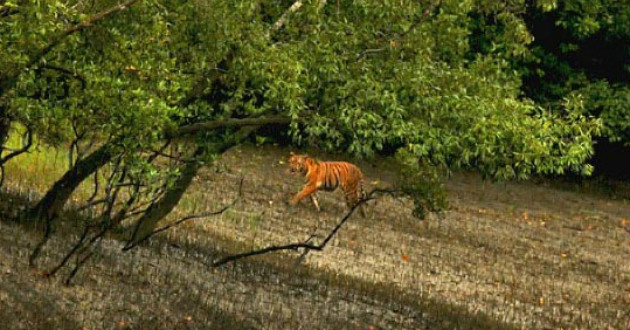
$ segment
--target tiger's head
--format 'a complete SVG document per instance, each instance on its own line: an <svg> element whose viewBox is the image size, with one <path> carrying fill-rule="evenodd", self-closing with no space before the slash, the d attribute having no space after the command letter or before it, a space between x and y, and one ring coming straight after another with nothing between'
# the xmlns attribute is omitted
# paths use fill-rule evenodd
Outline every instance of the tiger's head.
<svg viewBox="0 0 630 330"><path fill-rule="evenodd" d="M309 168L313 166L316 161L312 158L306 155L298 155L291 152L288 161L289 169L292 174L300 174L305 175L308 171Z"/></svg>

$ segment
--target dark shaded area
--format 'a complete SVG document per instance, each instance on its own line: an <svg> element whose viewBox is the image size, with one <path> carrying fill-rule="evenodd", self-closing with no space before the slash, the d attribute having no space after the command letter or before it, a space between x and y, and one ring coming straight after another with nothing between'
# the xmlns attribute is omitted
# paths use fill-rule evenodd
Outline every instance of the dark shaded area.
<svg viewBox="0 0 630 330"><path fill-rule="evenodd" d="M540 63L531 62L526 64L527 71L523 78L523 90L527 96L538 101L549 101L565 95L557 92L566 84L569 77L579 72L585 74L588 79L592 81L604 79L611 83L630 83L630 71L627 67L630 63L630 38L614 37L603 30L585 39L578 39L566 30L556 24L559 17L556 12L543 13L531 8L525 16L525 20L528 28L534 37L534 41L531 46L537 57L541 59ZM570 44L577 46L577 50L568 51L562 49ZM536 73L536 69L542 69L545 73L542 77Z"/></svg>
<svg viewBox="0 0 630 330"><path fill-rule="evenodd" d="M606 179L630 181L630 148L629 148L618 142L614 143L605 139L599 138L595 146L595 156L589 161L595 168L594 176L602 177Z"/></svg>
<svg viewBox="0 0 630 330"><path fill-rule="evenodd" d="M589 37L579 38L557 23L561 18L558 10L544 13L532 5L528 9L524 17L528 28L534 37L534 41L531 46L535 57L540 60L518 64L524 65L523 84L522 90L526 96L544 105L553 104L562 100L571 91L585 86L582 81L575 78L582 74L590 82L604 80L612 84L630 84L630 37L615 35L604 28ZM595 153L590 162L595 168L594 176L602 179L630 181L630 149L622 143L613 143L604 137L597 139L594 149ZM590 115L599 116L602 109L589 109Z"/></svg>

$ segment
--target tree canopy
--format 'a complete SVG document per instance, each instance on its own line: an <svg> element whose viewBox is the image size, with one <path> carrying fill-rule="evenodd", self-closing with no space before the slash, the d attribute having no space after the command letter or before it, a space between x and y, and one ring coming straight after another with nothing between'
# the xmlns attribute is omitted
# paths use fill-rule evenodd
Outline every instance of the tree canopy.
<svg viewBox="0 0 630 330"><path fill-rule="evenodd" d="M77 165L69 171L78 182L107 162L119 161L149 182L159 176L173 184L185 168L159 168L147 154L183 134L193 137L181 144L198 146L188 155L201 161L269 124L278 124L295 144L369 157L384 150L397 152L402 165L449 169L472 168L493 179L524 179L533 174L591 173L592 167L585 162L592 153L592 140L602 126L610 139L622 139L627 130L627 88L566 67L558 54L546 49L536 34L537 20L550 18L556 28L570 32L558 46L562 54L573 54L581 42L603 31L609 41L627 37L627 4L614 1L538 1L442 0L408 1L371 0L355 1L276 1L170 0L90 1L78 0L0 1L0 141L3 147L3 164L11 153L4 145L10 130L23 126L42 143L74 147ZM538 79L551 71L565 72L572 79ZM92 161L91 168L77 169Z"/></svg>
<svg viewBox="0 0 630 330"><path fill-rule="evenodd" d="M602 133L605 139L614 142L630 143L630 46L630 1L619 1L606 0L596 1L569 0L570 1L545 1L542 6L528 8L525 19L530 30L535 37L534 42L530 45L531 55L525 62L520 64L524 69L524 90L528 96L540 104L556 109L564 100L572 98L584 103L582 112L602 119L603 128Z"/></svg>

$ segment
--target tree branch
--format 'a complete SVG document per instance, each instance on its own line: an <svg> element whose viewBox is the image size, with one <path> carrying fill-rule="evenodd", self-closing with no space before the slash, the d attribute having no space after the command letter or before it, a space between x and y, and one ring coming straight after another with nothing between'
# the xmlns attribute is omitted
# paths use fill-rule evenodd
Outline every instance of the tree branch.
<svg viewBox="0 0 630 330"><path fill-rule="evenodd" d="M29 150L33 143L33 134L30 128L28 128L27 132L24 134L27 134L27 142L26 144L22 146L22 148L16 150L7 155L7 156L0 158L0 165L3 165L11 159ZM0 150L1 152L2 148L0 145Z"/></svg>
<svg viewBox="0 0 630 330"><path fill-rule="evenodd" d="M47 270L44 274L45 277L53 277L62 267L66 265L74 253L80 249L88 235L89 231L91 227L88 225L86 225L81 236L79 238L77 242L69 252L65 256L60 263L48 271Z"/></svg>
<svg viewBox="0 0 630 330"><path fill-rule="evenodd" d="M412 24L409 28L398 36L398 42L401 42L406 36L408 34L416 29L422 23L429 17L430 13L434 11L441 6L441 0L440 0L435 3L424 10L421 16L414 22ZM374 54L379 53L387 49L388 48L377 48L375 49L366 49L362 51L358 54L357 59L360 59L370 54Z"/></svg>
<svg viewBox="0 0 630 330"><path fill-rule="evenodd" d="M297 250L302 248L308 251L312 250L317 251L322 251L347 221L358 207L370 200L376 199L373 196L377 194L388 194L395 193L395 190L376 189L367 194L366 198L359 200L359 202L352 207L321 243L316 245L307 243L312 239L313 235L303 242L293 243L282 245L274 245L260 249L238 254L230 255L219 260L211 264L211 267L218 267L231 262L248 257L286 250Z"/></svg>
<svg viewBox="0 0 630 330"><path fill-rule="evenodd" d="M77 80L81 82L82 88L86 87L87 83L86 79L81 75L69 69L54 65L48 64L44 65L43 64L40 68L59 72Z"/></svg>
<svg viewBox="0 0 630 330"><path fill-rule="evenodd" d="M302 7L303 4L302 1L298 0L291 5L281 16L271 27L268 33L268 35L280 29L285 23L288 17L291 13L295 12Z"/></svg>
<svg viewBox="0 0 630 330"><path fill-rule="evenodd" d="M86 28L111 15L127 8L140 1L141 0L130 0L112 7L91 17L88 19L65 30L61 33L51 39L47 45L32 56L26 67L29 68L40 62L42 58L48 54L51 50L59 44L67 37Z"/></svg>
<svg viewBox="0 0 630 330"><path fill-rule="evenodd" d="M123 247L122 251L126 251L131 249L155 235L159 233L167 230L177 226L183 223L188 221L207 217L215 215L218 215L223 213L235 205L242 195L242 190L244 179L245 178L241 178L239 185L239 189L237 197L230 203L226 205L220 209L216 211L205 212L198 214L187 216L180 219L172 223L160 228L153 231L153 232L139 240L131 243L124 247Z"/></svg>
<svg viewBox="0 0 630 330"><path fill-rule="evenodd" d="M2 187L4 182L5 176L5 171L4 164L1 164L0 162L0 188Z"/></svg>
<svg viewBox="0 0 630 330"><path fill-rule="evenodd" d="M291 118L286 116L273 116L265 117L261 117L237 119L233 118L221 119L205 122L192 124L179 127L175 132L167 132L167 137L170 138L179 137L196 133L207 130L211 130L222 127L233 127L256 126L275 124L287 124L291 123Z"/></svg>

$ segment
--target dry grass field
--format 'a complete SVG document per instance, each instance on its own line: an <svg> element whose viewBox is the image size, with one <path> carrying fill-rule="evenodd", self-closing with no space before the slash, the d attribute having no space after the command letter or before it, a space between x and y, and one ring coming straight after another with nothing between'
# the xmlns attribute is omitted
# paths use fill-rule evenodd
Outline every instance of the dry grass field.
<svg viewBox="0 0 630 330"><path fill-rule="evenodd" d="M0 321L3 329L204 329L618 329L630 329L630 202L611 193L582 189L545 180L535 183L494 183L482 181L475 173L458 173L446 182L451 208L439 216L433 215L422 222L412 217L410 201L384 197L368 206L368 218L355 214L322 252L289 251L249 258L213 269L209 264L223 256L270 245L322 239L346 212L341 192L317 194L323 209L319 214L306 200L296 207L287 206L287 199L301 188L302 180L286 173L287 148L243 146L230 150L215 167L204 169L168 220L174 220L187 214L217 209L236 198L240 178L244 176L243 193L236 205L220 216L199 219L157 236L148 243L128 252L121 252L123 243L112 236L101 242L93 259L81 270L69 287L62 284L61 276L46 280L40 273L58 262L77 237L70 225L57 230L36 268L29 268L27 256L39 238L40 233L15 219L18 210L37 198L64 169L63 157L46 150L10 164L5 191L0 197ZM367 177L367 188L386 186L393 180L391 165L384 159L370 164L359 162ZM64 221L71 224L72 213L66 214ZM38 163L36 157L46 157L48 161ZM321 154L320 158L336 158Z"/></svg>

